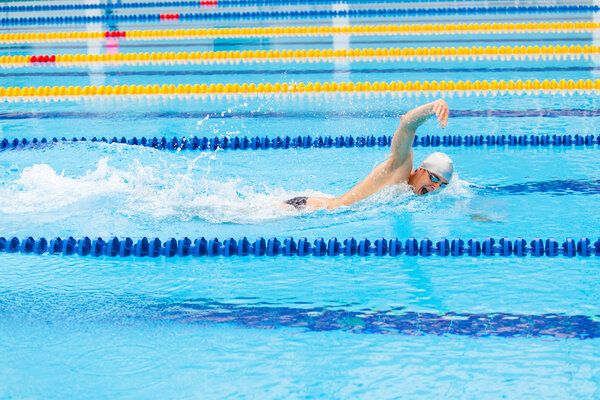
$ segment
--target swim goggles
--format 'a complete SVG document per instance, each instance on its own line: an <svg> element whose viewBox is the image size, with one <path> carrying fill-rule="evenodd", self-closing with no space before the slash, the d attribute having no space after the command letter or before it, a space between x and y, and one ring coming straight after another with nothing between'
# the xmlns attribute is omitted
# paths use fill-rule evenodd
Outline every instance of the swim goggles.
<svg viewBox="0 0 600 400"><path fill-rule="evenodd" d="M435 175L434 176L431 172L427 171L429 176L430 181L433 183L437 183L439 182L441 187L442 187L448 184L446 183L442 183L440 178Z"/></svg>

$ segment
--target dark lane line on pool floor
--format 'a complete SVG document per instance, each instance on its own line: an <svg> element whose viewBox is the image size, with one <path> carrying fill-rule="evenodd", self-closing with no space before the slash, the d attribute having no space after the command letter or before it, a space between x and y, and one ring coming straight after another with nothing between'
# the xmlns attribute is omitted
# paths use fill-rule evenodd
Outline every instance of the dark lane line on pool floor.
<svg viewBox="0 0 600 400"><path fill-rule="evenodd" d="M204 300L193 300L172 304L159 305L155 307L158 313L166 319L193 324L232 324L249 328L269 329L278 328L301 328L309 332L342 331L361 334L438 335L457 335L473 337L545 337L588 339L600 337L600 323L592 317L581 315L548 314L534 315L503 313L484 313L480 314L462 313L450 313L440 314L411 312L399 307L388 311L356 311L334 308L300 308L277 306L251 306L222 303Z"/></svg>
<svg viewBox="0 0 600 400"><path fill-rule="evenodd" d="M283 119L304 119L308 118L325 120L332 119L381 119L396 118L403 112L393 111L383 111L379 112L361 111L338 112L334 111L316 112L248 112L230 113L191 111L189 112L144 112L140 113L132 112L125 113L115 112L0 112L0 120L45 119L122 119L129 120L173 118L192 119L242 119L246 118L259 119L270 119L274 118ZM541 109L519 110L451 110L448 115L452 118L487 118L491 117L508 118L545 117L549 118L562 117L600 117L600 108L595 109Z"/></svg>
<svg viewBox="0 0 600 400"><path fill-rule="evenodd" d="M1 76L7 78L24 77L84 77L125 76L217 76L256 75L290 75L339 74L370 74L374 73L387 74L410 73L471 73L478 72L485 73L498 72L502 73L511 72L595 72L600 71L600 67L590 66L556 67L523 67L501 68L480 67L474 68L401 68L339 69L335 68L307 70L278 69L270 70L209 70L203 71L199 70L171 71L160 70L156 71L114 71L92 72L36 72L5 73ZM334 63L329 60L323 62Z"/></svg>
<svg viewBox="0 0 600 400"><path fill-rule="evenodd" d="M312 306L306 302L294 302L307 306L282 305L266 302L251 304L229 303L205 298L174 300L145 298L141 299L134 295L106 298L86 297L87 304L72 303L74 298L62 299L54 295L51 303L45 301L48 297L41 299L31 298L29 293L0 295L0 318L4 323L26 319L41 319L48 324L81 319L91 322L97 319L104 322L123 324L127 319L147 323L168 322L207 326L226 325L254 329L270 329L295 328L307 332L324 332L339 331L357 334L387 334L415 336L433 335L440 336L455 335L476 338L496 337L505 338L538 338L551 337L565 339L589 339L600 338L600 321L597 315L568 315L561 313L525 314L503 312L471 313L448 312L444 313L416 312L403 307L395 307L385 310L347 308L351 305ZM77 314L70 313L73 309L80 310Z"/></svg>
<svg viewBox="0 0 600 400"><path fill-rule="evenodd" d="M432 44L454 46L458 43L465 48L470 43L501 43L498 45L506 45L506 43L549 43L553 44L557 42L583 42L594 45L593 37L540 38L467 38L457 41L456 34L446 39L430 39L408 40L404 37L400 37L396 40L379 40L375 39L367 40L350 40L352 50L360 45L376 45L380 47L385 44L403 44L408 45L425 43L430 48ZM197 43L188 41L181 43L137 43L133 41L120 41L118 48L165 48L169 49L180 47L191 49L202 47L208 48L212 51L226 50L236 50L235 46L260 46L269 51L271 45L276 44L278 49L282 46L308 46L333 45L333 40L324 36L323 40L299 41L284 41L272 40L280 38L266 38L262 41L251 42L245 41L235 42L225 41L221 43L208 39L204 42ZM89 50L86 42L76 42L72 44L36 43L36 50L46 46L56 49L78 49ZM32 50L31 45L25 45L15 46L9 45L7 46L0 46L0 50Z"/></svg>
<svg viewBox="0 0 600 400"><path fill-rule="evenodd" d="M528 195L534 193L541 193L554 196L583 195L595 195L600 194L600 179L582 180L567 179L565 180L554 180L533 182L517 183L497 186L493 185L483 187L473 186L471 187L484 193L491 193L495 195Z"/></svg>

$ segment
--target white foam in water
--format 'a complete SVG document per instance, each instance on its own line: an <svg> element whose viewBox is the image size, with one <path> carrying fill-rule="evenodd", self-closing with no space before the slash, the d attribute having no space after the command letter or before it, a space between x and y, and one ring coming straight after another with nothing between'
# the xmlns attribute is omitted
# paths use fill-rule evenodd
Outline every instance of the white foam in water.
<svg viewBox="0 0 600 400"><path fill-rule="evenodd" d="M423 196L416 195L413 191L411 186L405 183L388 186L377 193L360 202L353 204L348 208L365 213L373 212L378 213L383 212L395 214L400 214L420 212L437 209L442 205L456 199L463 199L472 197L472 191L468 188L472 185L466 181L460 180L456 172L453 178L449 184L443 190L432 192Z"/></svg>
<svg viewBox="0 0 600 400"><path fill-rule="evenodd" d="M246 185L240 179L222 182L209 179L198 172L194 165L201 156L190 161L185 173L166 173L161 169L143 165L134 159L126 170L110 167L110 157L101 158L94 169L79 177L70 177L46 164L37 164L23 169L19 178L10 183L0 187L0 198L5 199L0 205L0 213L27 214L60 210L67 206L76 207L81 212L89 200L98 200L104 207L113 209L132 217L163 219L191 220L197 218L214 223L255 223L299 214L281 205L283 201L298 194L274 187ZM309 195L324 196L323 192L303 192ZM210 175L210 168L206 168L205 174Z"/></svg>
<svg viewBox="0 0 600 400"><path fill-rule="evenodd" d="M295 196L328 196L323 193L315 191L290 192L278 187L263 185L250 185L240 180L217 181L209 178L211 171L210 166L202 167L203 173L199 173L196 164L199 159L215 157L208 152L189 161L186 171L170 173L156 167L143 165L135 159L126 167L121 169L110 166L111 157L100 158L94 169L79 177L70 177L46 164L38 164L25 168L18 179L0 188L0 197L4 199L0 206L0 212L16 214L36 213L60 210L67 206L76 207L78 212L98 212L97 205L121 213L129 217L187 221L198 219L213 223L229 223L252 224L298 215L298 211L282 206L282 202ZM407 184L393 185L358 203L331 211L321 211L333 213L359 211L363 214L390 212L399 214L423 211L434 208L451 199L469 197L469 184L456 176L442 192L417 197Z"/></svg>
<svg viewBox="0 0 600 400"><path fill-rule="evenodd" d="M123 177L108 166L108 159L104 158L99 161L95 170L87 173L82 177L66 177L63 172L58 173L47 164L36 164L23 170L20 177L11 184L0 188L0 197L4 200L0 204L0 211L7 213L26 213L55 210L78 202L87 197L106 195L127 191L127 184Z"/></svg>

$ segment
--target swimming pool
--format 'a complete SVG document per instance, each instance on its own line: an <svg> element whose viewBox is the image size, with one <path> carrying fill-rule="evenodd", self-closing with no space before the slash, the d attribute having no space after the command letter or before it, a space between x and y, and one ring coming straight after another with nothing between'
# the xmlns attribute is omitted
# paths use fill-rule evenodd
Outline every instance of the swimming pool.
<svg viewBox="0 0 600 400"><path fill-rule="evenodd" d="M201 5L122 2L92 10L69 10L79 2L6 2L1 37L0 139L19 139L20 145L0 151L0 236L7 238L149 238L242 238L347 239L449 239L523 238L596 240L600 213L598 165L598 57L596 16L592 1L575 10L571 2L350 2L339 4L316 2L225 3ZM123 257L9 253L0 251L0 398L122 397L127 398L313 398L594 398L598 397L599 277L597 256L392 256ZM439 147L453 158L457 177L442 193L419 197L393 187L347 208L303 214L278 208L281 201L297 195L342 194L387 156L386 146L229 150L166 150L90 139L177 138L377 137L394 133L402 113L441 96L448 102L452 115L444 132L431 120L419 129L418 135L493 136L594 135L592 145L496 145ZM9 18L57 18L67 15L91 19L14 21ZM231 12L281 12L253 19ZM179 14L222 13L211 17L164 18ZM416 146L415 163L435 149ZM310 82L330 83L327 90L305 90ZM35 139L68 138L57 143L29 145ZM426 10L387 14L373 10ZM106 54L107 61L94 60L94 54ZM288 14L298 10L321 14Z"/></svg>

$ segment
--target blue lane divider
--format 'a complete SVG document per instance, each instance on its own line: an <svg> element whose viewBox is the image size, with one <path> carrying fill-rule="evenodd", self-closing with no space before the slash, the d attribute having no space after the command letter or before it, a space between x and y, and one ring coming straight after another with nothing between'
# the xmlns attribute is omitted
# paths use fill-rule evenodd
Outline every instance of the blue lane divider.
<svg viewBox="0 0 600 400"><path fill-rule="evenodd" d="M296 5L323 5L346 4L382 4L393 3L398 4L447 2L449 0L221 0L215 1L215 4L208 4L202 1L196 0L192 1L168 1L146 2L110 3L68 4L15 5L0 6L0 12L22 12L55 11L92 10L144 8L188 7L204 7L208 6L229 7L269 6ZM459 0L463 2L481 1L482 0ZM491 0L494 1L504 1L502 0Z"/></svg>
<svg viewBox="0 0 600 400"><path fill-rule="evenodd" d="M257 20L268 19L283 19L287 18L300 19L307 19L341 17L400 17L404 16L439 15L503 14L532 13L565 13L570 12L577 13L596 12L600 11L600 5L557 5L555 6L500 6L468 7L416 8L388 8L337 10L291 10L269 11L208 12L200 13L182 13L178 14L178 20L224 20L253 19ZM149 22L161 20L161 14L106 14L95 16L80 15L25 17L0 18L0 25L25 24L41 24L119 22Z"/></svg>
<svg viewBox="0 0 600 400"><path fill-rule="evenodd" d="M28 237L22 240L16 237L8 238L0 237L0 252L15 253L51 254L118 257L176 257L192 256L196 257L235 256L306 256L311 255L316 257L329 256L402 256L469 256L473 257L508 256L524 257L528 255L535 257L555 257L561 255L567 257L580 257L600 256L600 238L594 243L584 237L579 240L568 238L561 243L551 238L545 240L537 238L529 242L521 238L514 240L507 238L496 239L488 238L482 241L475 239L444 239L434 242L426 238L419 240L412 238L405 240L380 238L373 241L365 238L358 240L352 237L339 241L335 237L328 240L320 238L313 241L303 238L296 240L291 237L281 240L274 238L267 239L260 237L253 242L244 237L239 240L229 238L224 240L199 238L193 240L187 237L180 239L170 238L163 242L157 238L141 238L136 241L129 237L122 239L114 237L106 241L100 237L93 239L87 237L76 239L72 237L48 239Z"/></svg>
<svg viewBox="0 0 600 400"><path fill-rule="evenodd" d="M334 137L330 136L262 137L195 137L158 137L108 138L104 137L80 138L24 139L1 139L0 144L0 151L28 148L39 148L54 144L66 142L95 142L124 144L141 146L164 150L256 150L302 148L336 148L389 147L393 136L371 136L342 136ZM434 135L415 136L413 147L479 147L483 146L514 147L538 147L557 146L568 147L573 146L580 147L600 144L600 134L596 138L592 135L549 134L533 135L446 135L442 136Z"/></svg>

